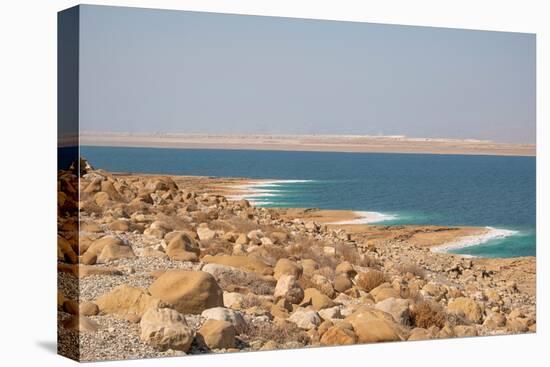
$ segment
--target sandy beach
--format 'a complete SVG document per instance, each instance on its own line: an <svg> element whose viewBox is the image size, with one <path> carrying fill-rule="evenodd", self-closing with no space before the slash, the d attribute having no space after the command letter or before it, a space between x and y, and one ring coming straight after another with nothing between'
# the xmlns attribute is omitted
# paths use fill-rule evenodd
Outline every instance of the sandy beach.
<svg viewBox="0 0 550 367"><path fill-rule="evenodd" d="M534 144L519 144L499 143L487 140L431 138L413 138L402 136L329 135L218 135L196 134L143 134L82 132L80 136L80 145L169 148L208 149L278 150L287 151L361 152L382 153L411 153L485 155L532 156L536 155L536 148Z"/></svg>

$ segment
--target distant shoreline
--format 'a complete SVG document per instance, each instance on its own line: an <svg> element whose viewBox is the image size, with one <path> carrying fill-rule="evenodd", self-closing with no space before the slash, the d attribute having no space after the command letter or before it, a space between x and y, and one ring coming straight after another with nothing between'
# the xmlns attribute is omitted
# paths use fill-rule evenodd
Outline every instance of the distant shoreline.
<svg viewBox="0 0 550 367"><path fill-rule="evenodd" d="M253 135L179 134L141 134L119 133L93 133L85 132L80 135L80 145L129 147L200 149L257 150L327 152L368 153L436 154L475 155L518 156L536 156L536 146L532 144L499 143L487 140L428 138L410 138L402 136L371 136L349 135Z"/></svg>

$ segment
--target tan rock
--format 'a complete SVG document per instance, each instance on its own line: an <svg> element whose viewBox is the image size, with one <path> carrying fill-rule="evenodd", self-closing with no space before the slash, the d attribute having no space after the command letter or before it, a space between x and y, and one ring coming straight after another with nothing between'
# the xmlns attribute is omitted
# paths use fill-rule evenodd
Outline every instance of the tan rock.
<svg viewBox="0 0 550 367"><path fill-rule="evenodd" d="M141 289L124 284L117 287L110 292L97 298L96 303L101 313L112 314L122 319L133 320L137 317L141 317L149 308L157 308L161 305L161 301L157 298L154 298Z"/></svg>
<svg viewBox="0 0 550 367"><path fill-rule="evenodd" d="M130 224L128 220L119 219L110 223L108 226L110 230L115 231L126 232L130 230Z"/></svg>
<svg viewBox="0 0 550 367"><path fill-rule="evenodd" d="M336 276L334 280L333 285L334 289L338 292L344 292L353 287L353 283L347 275L341 273Z"/></svg>
<svg viewBox="0 0 550 367"><path fill-rule="evenodd" d="M280 258L277 262L274 268L274 277L277 281L282 275L292 275L298 280L302 274L303 269L300 265L295 262L285 258Z"/></svg>
<svg viewBox="0 0 550 367"><path fill-rule="evenodd" d="M343 275L349 278L353 278L357 273L352 264L347 261L342 261L344 262L339 263L335 269L335 273L338 275Z"/></svg>
<svg viewBox="0 0 550 367"><path fill-rule="evenodd" d="M322 321L317 312L313 310L309 310L301 308L299 308L287 319L291 322L295 323L298 327L302 329L307 330L313 329L320 325Z"/></svg>
<svg viewBox="0 0 550 367"><path fill-rule="evenodd" d="M223 306L223 292L212 275L206 272L200 271L192 271L177 270L166 272L157 278L153 284L148 288L152 296L172 305L178 311L184 314L198 314L206 309L214 307Z"/></svg>
<svg viewBox="0 0 550 367"><path fill-rule="evenodd" d="M189 350L195 335L194 330L188 326L186 321L183 315L175 310L164 308L159 309L155 308L150 308L142 317L140 323L141 332L140 335L141 340L149 344L162 351L169 349L178 350L186 352Z"/></svg>
<svg viewBox="0 0 550 367"><path fill-rule="evenodd" d="M353 331L348 329L343 328L339 326L333 326L327 330L322 336L320 340L321 345L331 346L338 345L351 345L357 343L357 337Z"/></svg>
<svg viewBox="0 0 550 367"><path fill-rule="evenodd" d="M389 297L375 304L375 308L382 311L386 312L392 315L395 321L399 323L404 325L408 325L410 320L410 315L409 308L410 304L409 300L398 298Z"/></svg>
<svg viewBox="0 0 550 367"><path fill-rule="evenodd" d="M198 331L197 335L197 339L199 343L206 346L210 349L221 349L234 348L237 340L235 339L236 333L234 326L230 322L210 319L206 321Z"/></svg>
<svg viewBox="0 0 550 367"><path fill-rule="evenodd" d="M483 314L481 309L479 305L473 300L469 298L465 297L461 297L450 300L447 307L447 311L450 313L457 314L464 317L469 321L475 323L481 323L483 318Z"/></svg>
<svg viewBox="0 0 550 367"><path fill-rule="evenodd" d="M318 274L314 274L311 278L311 282L314 283L317 289L330 298L334 298L336 294L332 284L325 276Z"/></svg>
<svg viewBox="0 0 550 367"><path fill-rule="evenodd" d="M395 289L389 285L390 284L385 283L371 290L370 294L373 296L376 303L380 302L388 298L400 298L400 292Z"/></svg>
<svg viewBox="0 0 550 367"><path fill-rule="evenodd" d="M329 297L322 293L318 290L314 288L307 288L304 292L303 300L300 305L303 306L311 305L315 310L320 310L326 308L334 307L336 305L334 301L332 301Z"/></svg>
<svg viewBox="0 0 550 367"><path fill-rule="evenodd" d="M367 343L404 340L405 339L403 330L394 320L392 315L382 311L362 306L344 320L351 323L354 329L360 343Z"/></svg>
<svg viewBox="0 0 550 367"><path fill-rule="evenodd" d="M200 253L199 247L195 240L188 234L184 232L180 232L173 236L168 245L166 249L166 253L170 258L171 260L180 261L198 261Z"/></svg>
<svg viewBox="0 0 550 367"><path fill-rule="evenodd" d="M109 245L126 246L120 238L113 236L109 235L93 241L84 254L88 256L94 255L98 256L101 252L105 246Z"/></svg>
<svg viewBox="0 0 550 367"><path fill-rule="evenodd" d="M94 316L98 314L99 312L99 308L95 303L87 301L80 303L79 308L79 313L84 316Z"/></svg>
<svg viewBox="0 0 550 367"><path fill-rule="evenodd" d="M313 276L313 275L318 268L319 270L319 266L317 262L311 259L305 259L300 262L300 266L301 265L303 270L303 274L309 277Z"/></svg>
<svg viewBox="0 0 550 367"><path fill-rule="evenodd" d="M125 245L109 244L102 248L101 253L97 257L96 263L107 263L114 260L130 258L134 258L135 256L131 247Z"/></svg>
<svg viewBox="0 0 550 367"><path fill-rule="evenodd" d="M279 279L277 282L274 292L274 297L277 299L282 298L286 299L289 303L297 304L301 302L304 297L304 292L298 283L295 277L291 275L280 275Z"/></svg>

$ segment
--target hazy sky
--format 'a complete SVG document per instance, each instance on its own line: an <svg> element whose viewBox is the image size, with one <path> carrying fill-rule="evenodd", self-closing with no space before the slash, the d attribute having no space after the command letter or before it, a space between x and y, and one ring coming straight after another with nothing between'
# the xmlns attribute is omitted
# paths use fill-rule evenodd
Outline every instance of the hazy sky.
<svg viewBox="0 0 550 367"><path fill-rule="evenodd" d="M297 134L376 134L424 137L476 138L510 142L535 143L535 35L527 34L384 25L359 23L93 6L83 6L81 10L80 39L80 117L81 131Z"/></svg>

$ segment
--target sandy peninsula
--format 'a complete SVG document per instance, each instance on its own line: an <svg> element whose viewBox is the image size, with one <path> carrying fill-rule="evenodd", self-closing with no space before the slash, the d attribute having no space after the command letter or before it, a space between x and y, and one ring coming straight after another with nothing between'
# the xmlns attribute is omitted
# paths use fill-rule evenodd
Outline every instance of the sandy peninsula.
<svg viewBox="0 0 550 367"><path fill-rule="evenodd" d="M534 156L536 152L535 144L522 144L500 143L487 140L465 139L425 138L414 138L403 136L332 135L232 135L186 134L165 133L160 134L114 133L82 132L80 136L81 145L136 147L207 149L277 150L284 151L308 151L394 153L454 154L481 155Z"/></svg>

